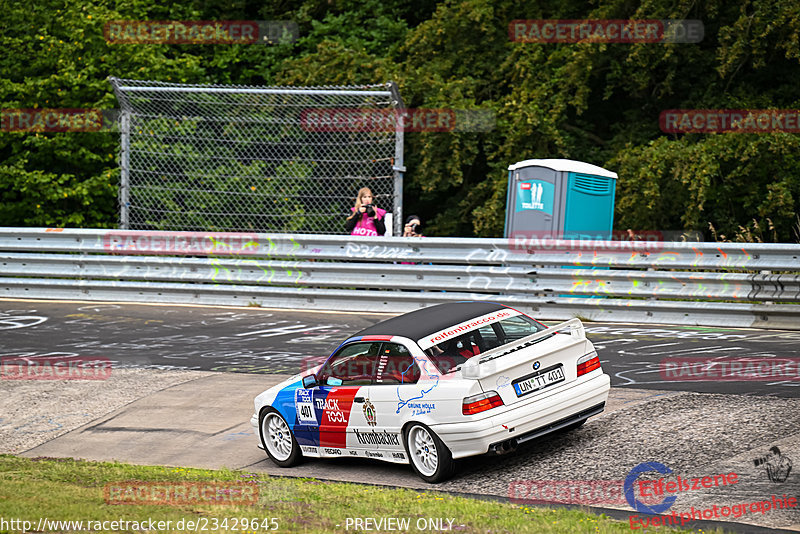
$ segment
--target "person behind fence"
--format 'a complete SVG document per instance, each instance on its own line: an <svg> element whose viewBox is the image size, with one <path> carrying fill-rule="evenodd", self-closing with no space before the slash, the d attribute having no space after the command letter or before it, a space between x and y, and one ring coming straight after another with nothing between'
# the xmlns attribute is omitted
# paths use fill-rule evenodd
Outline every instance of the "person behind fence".
<svg viewBox="0 0 800 534"><path fill-rule="evenodd" d="M410 215L406 220L405 224L404 229L403 237L424 237L421 232L421 219L416 215Z"/></svg>
<svg viewBox="0 0 800 534"><path fill-rule="evenodd" d="M366 236L375 236L384 235L386 231L384 219L387 212L373 204L373 196L371 190L366 187L362 187L358 192L357 198L351 214L346 221L346 229L351 235Z"/></svg>

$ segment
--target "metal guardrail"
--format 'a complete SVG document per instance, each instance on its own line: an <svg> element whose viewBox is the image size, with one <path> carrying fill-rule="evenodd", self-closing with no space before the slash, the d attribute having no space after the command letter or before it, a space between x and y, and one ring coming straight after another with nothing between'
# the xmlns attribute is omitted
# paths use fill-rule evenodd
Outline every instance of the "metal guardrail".
<svg viewBox="0 0 800 534"><path fill-rule="evenodd" d="M492 300L515 306L541 319L564 320L576 316L591 320L731 326L764 326L800 329L800 245L778 244L554 241L534 243L504 239L425 238L371 238L346 236L25 228L0 228L0 296L15 297L235 305L351 311L406 311L435 303L468 299Z"/></svg>

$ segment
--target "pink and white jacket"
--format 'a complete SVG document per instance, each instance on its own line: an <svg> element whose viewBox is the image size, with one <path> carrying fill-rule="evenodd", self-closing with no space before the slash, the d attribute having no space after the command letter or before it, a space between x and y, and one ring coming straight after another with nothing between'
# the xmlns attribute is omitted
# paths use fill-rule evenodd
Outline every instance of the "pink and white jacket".
<svg viewBox="0 0 800 534"><path fill-rule="evenodd" d="M373 218L364 213L358 220L355 226L351 232L351 235L364 236L376 236L381 235L375 225ZM387 211L380 208L374 207L378 219L382 221L386 215ZM355 206L350 210L355 212Z"/></svg>

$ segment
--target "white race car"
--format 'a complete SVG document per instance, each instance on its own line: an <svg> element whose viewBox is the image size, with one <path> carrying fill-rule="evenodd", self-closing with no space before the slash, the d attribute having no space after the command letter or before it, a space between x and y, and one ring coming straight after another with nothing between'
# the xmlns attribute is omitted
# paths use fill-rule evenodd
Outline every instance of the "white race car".
<svg viewBox="0 0 800 534"><path fill-rule="evenodd" d="M257 396L251 422L260 445L276 465L289 468L305 457L366 457L397 463L410 463L423 481L440 482L453 474L454 459L487 453L508 453L521 443L554 431L578 427L590 417L603 411L610 387L610 378L601 370L599 358L577 318L549 328L510 307L486 302L458 302L424 308L373 325L343 342L323 364L280 383Z"/></svg>

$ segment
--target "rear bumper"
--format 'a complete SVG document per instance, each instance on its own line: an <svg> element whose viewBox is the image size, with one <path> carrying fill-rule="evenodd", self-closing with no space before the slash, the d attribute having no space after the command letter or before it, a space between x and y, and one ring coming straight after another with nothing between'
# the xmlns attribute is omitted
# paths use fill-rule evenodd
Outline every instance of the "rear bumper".
<svg viewBox="0 0 800 534"><path fill-rule="evenodd" d="M550 396L528 402L521 406L506 407L503 412L479 420L430 426L448 447L454 458L459 458L482 454L501 443L513 439L522 442L544 435L601 412L607 399L610 388L610 377L600 371L597 376Z"/></svg>
<svg viewBox="0 0 800 534"><path fill-rule="evenodd" d="M516 444L520 444L559 430L589 418L590 416L598 415L604 411L605 402L550 424L514 438L511 438ZM508 442L508 437L505 440L489 445L489 452L498 452L502 444Z"/></svg>

